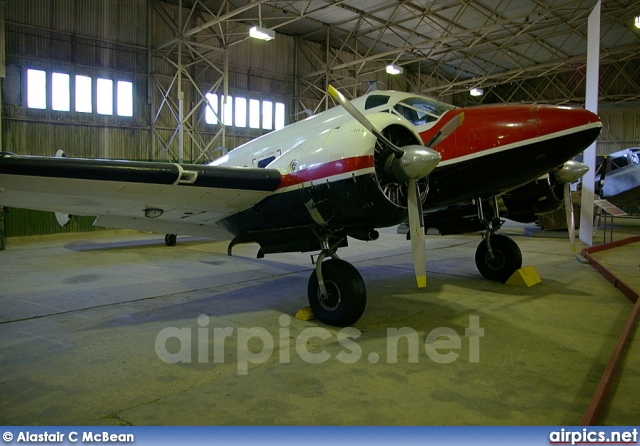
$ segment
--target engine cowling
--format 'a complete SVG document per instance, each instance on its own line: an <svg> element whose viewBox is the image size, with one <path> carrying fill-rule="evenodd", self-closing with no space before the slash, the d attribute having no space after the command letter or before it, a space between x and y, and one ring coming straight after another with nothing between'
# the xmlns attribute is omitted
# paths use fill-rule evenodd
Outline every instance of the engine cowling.
<svg viewBox="0 0 640 446"><path fill-rule="evenodd" d="M527 223L535 221L537 216L553 212L561 208L563 204L563 185L556 181L553 175L548 174L536 180L509 192L501 197L505 208L504 215L505 217L518 222Z"/></svg>
<svg viewBox="0 0 640 446"><path fill-rule="evenodd" d="M553 212L562 207L563 203L563 185L557 181L552 172L532 182L528 183L501 196L498 200L499 212L501 217L524 223L536 222L538 216ZM428 213L425 218L425 227L437 229L442 235L482 231L486 229L485 223L479 220L476 203L467 203L454 205ZM493 205L493 200L483 200L484 207L487 212Z"/></svg>

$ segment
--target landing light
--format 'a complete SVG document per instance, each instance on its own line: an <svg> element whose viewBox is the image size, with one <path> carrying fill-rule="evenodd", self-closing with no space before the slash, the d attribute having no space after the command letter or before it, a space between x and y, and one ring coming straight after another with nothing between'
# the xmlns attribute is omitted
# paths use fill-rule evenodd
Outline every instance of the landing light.
<svg viewBox="0 0 640 446"><path fill-rule="evenodd" d="M402 67L391 64L386 66L386 73L394 75L401 74L403 73L403 69Z"/></svg>
<svg viewBox="0 0 640 446"><path fill-rule="evenodd" d="M150 218L157 218L161 216L164 212L162 209L148 208L144 210L145 216L145 217Z"/></svg>
<svg viewBox="0 0 640 446"><path fill-rule="evenodd" d="M249 31L250 36L257 39L268 41L275 39L275 31L269 29L256 26L252 26Z"/></svg>

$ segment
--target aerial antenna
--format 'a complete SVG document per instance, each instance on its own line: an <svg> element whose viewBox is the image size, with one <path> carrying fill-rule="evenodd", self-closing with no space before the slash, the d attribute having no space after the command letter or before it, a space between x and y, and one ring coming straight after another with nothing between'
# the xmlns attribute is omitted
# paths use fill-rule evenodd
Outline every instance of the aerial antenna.
<svg viewBox="0 0 640 446"><path fill-rule="evenodd" d="M367 94L374 91L377 91L377 83L379 82L384 85L386 85L382 82L377 80L367 80L363 82L363 84L365 83L369 85L369 87L365 94Z"/></svg>

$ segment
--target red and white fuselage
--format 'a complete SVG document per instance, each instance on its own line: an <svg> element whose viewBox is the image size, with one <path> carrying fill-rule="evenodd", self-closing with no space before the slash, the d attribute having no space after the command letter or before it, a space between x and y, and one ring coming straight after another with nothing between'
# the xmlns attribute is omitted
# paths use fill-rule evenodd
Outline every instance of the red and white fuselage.
<svg viewBox="0 0 640 446"><path fill-rule="evenodd" d="M533 104L497 105L457 108L415 94L391 91L377 91L351 101L378 129L403 129L405 139L410 133L417 142L425 144L450 120L463 111L464 123L434 149L443 157L430 178L430 193L424 206L441 206L476 196L498 195L529 182L554 169L584 150L599 135L601 123L597 115L581 108ZM357 122L342 107L338 106L238 147L212 164L222 166L264 167L280 171L282 177L280 193L322 182L332 182L355 176L376 174L376 137Z"/></svg>

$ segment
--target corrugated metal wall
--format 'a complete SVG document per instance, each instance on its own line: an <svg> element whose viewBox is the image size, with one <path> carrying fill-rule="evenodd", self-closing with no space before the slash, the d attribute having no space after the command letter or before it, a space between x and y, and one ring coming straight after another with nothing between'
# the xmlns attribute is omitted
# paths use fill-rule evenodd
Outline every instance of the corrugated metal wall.
<svg viewBox="0 0 640 446"><path fill-rule="evenodd" d="M640 147L640 107L618 105L620 106L602 108L599 113L603 123L603 131L598 141L597 150L597 155L604 155L628 148L635 147Z"/></svg>
<svg viewBox="0 0 640 446"><path fill-rule="evenodd" d="M148 140L149 111L146 90L147 76L146 7L143 2L105 0L88 2L79 0L28 0L23 2L8 2L6 11L7 53L8 76L3 85L3 92L7 92L3 102L3 129L4 149L21 154L52 155L58 149L64 149L70 156L142 159L149 159ZM26 108L24 93L27 68L67 73L72 76L81 75L134 82L134 118Z"/></svg>
<svg viewBox="0 0 640 446"><path fill-rule="evenodd" d="M6 2L6 46L8 75L3 81L2 134L4 150L21 154L52 155L60 148L70 156L96 158L150 159L152 155L149 145L149 107L147 103L147 1L109 0L90 1L78 0L25 0ZM25 86L27 68L81 75L131 81L134 85L134 118L81 113L30 109L26 107ZM91 217L74 218L66 228L60 227L52 213L15 209L5 210L6 236L13 236L94 230Z"/></svg>

